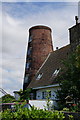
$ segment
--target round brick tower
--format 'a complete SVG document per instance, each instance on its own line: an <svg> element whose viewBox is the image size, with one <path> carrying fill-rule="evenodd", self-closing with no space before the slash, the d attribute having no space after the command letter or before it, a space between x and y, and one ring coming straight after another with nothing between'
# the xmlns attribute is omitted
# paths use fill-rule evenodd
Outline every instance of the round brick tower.
<svg viewBox="0 0 80 120"><path fill-rule="evenodd" d="M51 33L51 29L49 27L45 26L33 26L35 27L31 27L29 30L29 35L28 48L26 60L26 64L25 71L24 81L23 90L26 89L29 84L36 73L43 63L47 57L49 53L53 51L52 38Z"/></svg>

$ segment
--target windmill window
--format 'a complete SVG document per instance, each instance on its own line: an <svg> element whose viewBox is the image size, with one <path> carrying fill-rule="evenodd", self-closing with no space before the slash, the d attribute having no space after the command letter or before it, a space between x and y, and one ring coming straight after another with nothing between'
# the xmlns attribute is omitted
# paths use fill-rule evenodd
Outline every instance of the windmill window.
<svg viewBox="0 0 80 120"><path fill-rule="evenodd" d="M29 61L26 65L27 70L30 66L30 62Z"/></svg>
<svg viewBox="0 0 80 120"><path fill-rule="evenodd" d="M32 36L29 37L29 42L33 41L32 40Z"/></svg>
<svg viewBox="0 0 80 120"><path fill-rule="evenodd" d="M28 55L32 54L31 53L32 48L31 46L28 50Z"/></svg>
<svg viewBox="0 0 80 120"><path fill-rule="evenodd" d="M37 80L41 79L41 78L43 74L44 73L40 73L40 75L39 73L36 79Z"/></svg>
<svg viewBox="0 0 80 120"><path fill-rule="evenodd" d="M30 74L27 74L24 79L24 83L28 83L29 75Z"/></svg>

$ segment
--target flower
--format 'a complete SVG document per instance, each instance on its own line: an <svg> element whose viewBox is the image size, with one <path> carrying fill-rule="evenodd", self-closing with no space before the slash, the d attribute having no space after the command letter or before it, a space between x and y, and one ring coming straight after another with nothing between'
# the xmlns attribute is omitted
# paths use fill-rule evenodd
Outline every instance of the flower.
<svg viewBox="0 0 80 120"><path fill-rule="evenodd" d="M76 106L76 104L72 104L72 106Z"/></svg>

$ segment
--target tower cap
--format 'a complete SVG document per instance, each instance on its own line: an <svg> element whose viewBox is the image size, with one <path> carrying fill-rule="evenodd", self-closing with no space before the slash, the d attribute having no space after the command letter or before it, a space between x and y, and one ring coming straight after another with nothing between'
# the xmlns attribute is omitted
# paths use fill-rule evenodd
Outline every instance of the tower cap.
<svg viewBox="0 0 80 120"><path fill-rule="evenodd" d="M34 26L29 29L29 32L34 29L46 29L51 31L51 28L46 26L40 25L36 26Z"/></svg>

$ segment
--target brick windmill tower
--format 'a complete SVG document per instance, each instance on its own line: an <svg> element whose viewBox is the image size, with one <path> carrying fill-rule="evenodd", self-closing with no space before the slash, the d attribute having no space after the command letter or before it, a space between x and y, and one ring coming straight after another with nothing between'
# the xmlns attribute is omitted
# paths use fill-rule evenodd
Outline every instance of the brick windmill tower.
<svg viewBox="0 0 80 120"><path fill-rule="evenodd" d="M24 80L23 86L23 90L25 90L33 78L36 73L43 63L47 57L49 53L53 51L52 38L51 33L51 29L49 27L45 26L33 26L35 27L31 27L29 30L29 36L28 47L26 59L25 69Z"/></svg>

